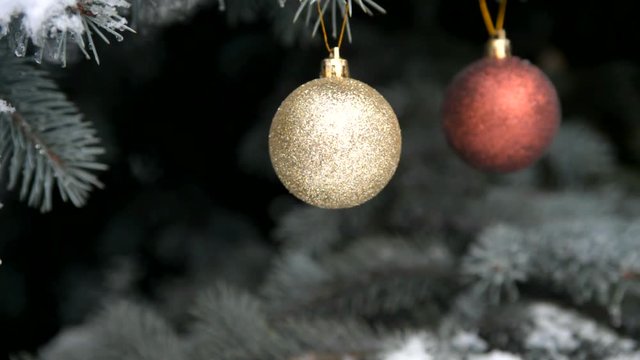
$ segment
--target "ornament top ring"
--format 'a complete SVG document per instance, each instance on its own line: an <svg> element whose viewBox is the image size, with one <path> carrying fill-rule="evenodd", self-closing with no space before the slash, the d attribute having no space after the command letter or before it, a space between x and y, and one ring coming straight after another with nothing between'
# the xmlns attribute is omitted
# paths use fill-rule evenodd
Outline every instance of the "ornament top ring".
<svg viewBox="0 0 640 360"><path fill-rule="evenodd" d="M334 48L330 57L322 62L320 78L307 82L292 92L279 107L272 122L269 137L269 150L272 164L279 179L292 194L307 203L322 208L348 208L362 204L377 195L389 182L396 170L401 152L401 134L397 117L389 104L376 90L364 83L350 78L347 60L340 58L339 49Z"/></svg>

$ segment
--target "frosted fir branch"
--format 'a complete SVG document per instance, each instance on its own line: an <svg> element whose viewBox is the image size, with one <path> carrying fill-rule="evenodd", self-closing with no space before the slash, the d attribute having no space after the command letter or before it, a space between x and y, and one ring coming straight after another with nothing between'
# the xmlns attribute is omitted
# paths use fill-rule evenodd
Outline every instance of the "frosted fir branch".
<svg viewBox="0 0 640 360"><path fill-rule="evenodd" d="M7 36L8 42L16 56L22 57L26 55L29 43L33 44L36 48L34 58L37 63L42 62L45 52L51 52L53 61L59 61L63 67L67 64L68 43L75 43L88 60L92 56L99 65L99 58L93 36L97 36L106 43L110 43L107 34L112 35L118 42L123 40L122 32L127 31L134 32L127 24L127 20L118 12L131 6L124 0L7 0L0 7L0 38Z"/></svg>
<svg viewBox="0 0 640 360"><path fill-rule="evenodd" d="M303 353L323 356L336 355L347 356L362 357L371 355L381 350L380 340L381 336L362 322L352 319L342 319L338 320L317 318L290 318L280 321L275 318L279 331L297 343ZM297 354L296 358L302 359L304 357Z"/></svg>
<svg viewBox="0 0 640 360"><path fill-rule="evenodd" d="M219 285L213 289L205 292L198 300L193 312L196 321L191 330L191 338L188 342L192 359L246 360L259 359L267 360L298 359L331 359L330 354L351 354L376 351L380 342L378 337L365 325L359 322L347 319L335 320L310 319L290 317L279 317L269 312L262 299L242 291L223 285Z"/></svg>
<svg viewBox="0 0 640 360"><path fill-rule="evenodd" d="M114 360L121 359L134 360L157 359L180 360L184 358L183 347L180 340L175 332L167 322L147 307L124 301L119 301L106 308L94 321L102 348L94 353L109 354L109 358Z"/></svg>
<svg viewBox="0 0 640 360"><path fill-rule="evenodd" d="M579 122L568 122L561 127L546 157L557 185L569 188L583 188L610 180L617 166L612 146L600 133Z"/></svg>
<svg viewBox="0 0 640 360"><path fill-rule="evenodd" d="M463 272L477 280L474 285L476 291L488 293L493 303L498 303L504 294L511 300L515 300L518 294L517 283L526 281L531 271L531 254L526 251L523 237L520 231L503 225L499 225L490 228L481 234L479 240L473 244L463 265Z"/></svg>
<svg viewBox="0 0 640 360"><path fill-rule="evenodd" d="M292 250L313 252L320 251L325 251L341 239L343 227L339 212L310 207L304 207L289 212L281 218L275 231L275 238L282 242L287 247Z"/></svg>
<svg viewBox="0 0 640 360"><path fill-rule="evenodd" d="M317 260L307 254L295 252L286 254L275 266L266 283L263 290L274 312L289 314L309 313L324 314L351 314L374 315L384 313L390 313L409 308L420 301L440 296L447 291L453 291L455 287L450 281L453 274L450 254L443 248L391 238L360 239L344 251L325 255Z"/></svg>
<svg viewBox="0 0 640 360"><path fill-rule="evenodd" d="M352 14L353 4L356 3L362 10L364 12L369 15L373 15L374 13L372 9L377 11L383 14L386 14L386 10L381 6L372 0L319 0L325 3L330 2L332 7L338 6L344 13L344 6L347 2L349 6L349 16L353 15ZM299 0L300 4L304 6L310 6L314 5L317 0ZM287 0L278 0L282 8L287 2ZM223 3L224 3L224 0L218 0Z"/></svg>
<svg viewBox="0 0 640 360"><path fill-rule="evenodd" d="M630 222L617 219L597 218L586 218L546 223L535 229L526 230L500 225L488 229L481 236L481 241L473 247L464 260L463 267L476 278L476 285L484 290L501 291L505 290L515 295L517 291L515 283L533 280L552 285L571 296L576 303L580 304L590 300L607 307L615 325L621 322L621 305L626 294L635 292L637 297L640 287L640 278L636 278L633 274L640 273L640 222Z"/></svg>
<svg viewBox="0 0 640 360"><path fill-rule="evenodd" d="M593 191L570 191L556 192L528 189L523 190L515 187L495 186L488 189L484 195L472 201L462 210L465 218L471 219L480 224L487 224L501 222L525 228L535 228L542 224L555 221L566 220L570 221L581 218L616 217L623 219L631 219L636 217L640 203L633 194L628 191L614 187L606 188Z"/></svg>
<svg viewBox="0 0 640 360"><path fill-rule="evenodd" d="M217 359L281 359L289 353L287 339L274 331L268 320L266 311L260 299L242 291L223 285L219 285L214 288L203 293L198 299L192 313L196 320L192 328L193 334L190 347L190 352L194 360Z"/></svg>
<svg viewBox="0 0 640 360"><path fill-rule="evenodd" d="M46 346L39 351L40 358L48 360L81 360L98 358L104 360L148 360L152 359L183 360L187 358L184 345L181 339L167 321L159 316L147 306L123 300L117 300L105 306L105 308L82 325L68 328L62 332Z"/></svg>
<svg viewBox="0 0 640 360"><path fill-rule="evenodd" d="M47 78L44 72L26 64L23 59L0 55L0 96L8 101L14 111L0 113L0 181L7 180L9 189L19 188L21 199L26 200L30 206L37 207L44 212L51 211L53 202L53 192L56 187L64 201L70 201L79 208L86 203L90 190L103 187L94 172L105 170L107 166L97 161L97 157L105 152L100 146L96 133L89 122L82 121L82 116L73 104L68 101L53 81Z"/></svg>
<svg viewBox="0 0 640 360"><path fill-rule="evenodd" d="M423 359L450 360L476 359L474 356L487 355L487 344L475 334L458 332L452 337L444 336L440 337L426 332L390 335L390 331L379 328L375 330L360 321L342 317L338 318L320 318L305 316L281 316L270 312L262 299L239 290L224 285L220 285L206 292L198 300L193 313L197 322L190 332L192 338L187 344L192 350L190 358L195 360L202 359L238 360L242 359L315 360L341 360L348 359L359 360L386 359L419 360L424 358L408 356L413 355L428 356ZM489 357L478 357L477 359L492 359Z"/></svg>
<svg viewBox="0 0 640 360"><path fill-rule="evenodd" d="M347 243L374 233L384 232L385 224L378 219L378 213L386 204L378 201L377 203L369 203L356 209L342 210L328 210L305 206L294 207L279 217L278 224L274 232L274 238L282 243L283 252L290 253L305 253L317 255L328 254Z"/></svg>
<svg viewBox="0 0 640 360"><path fill-rule="evenodd" d="M538 250L533 267L540 273L536 276L548 280L571 295L578 304L593 301L607 307L615 324L621 324L621 305L626 294L640 289L640 279L629 278L628 274L640 272L640 222L606 218L586 219L545 224L539 232L529 231L527 244L533 244Z"/></svg>
<svg viewBox="0 0 640 360"><path fill-rule="evenodd" d="M306 25L310 25L313 21L312 32L312 36L315 36L320 27L320 17L318 16L317 3L319 1L323 14L330 12L330 16L325 16L325 23L329 25L332 38L337 38L346 12L345 6L348 4L349 9L347 16L346 35L349 42L352 42L352 36L350 23L350 19L354 6L354 2L365 14L374 15L374 10L385 15L387 11L381 6L372 0L299 0L299 5L293 19L294 24L303 16ZM284 7L288 0L278 0L281 6Z"/></svg>

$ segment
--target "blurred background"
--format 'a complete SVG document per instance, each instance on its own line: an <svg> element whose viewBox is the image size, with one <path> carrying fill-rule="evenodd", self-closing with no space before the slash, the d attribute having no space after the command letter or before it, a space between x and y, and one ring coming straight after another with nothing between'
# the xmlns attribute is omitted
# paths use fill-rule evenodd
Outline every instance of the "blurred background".
<svg viewBox="0 0 640 360"><path fill-rule="evenodd" d="M63 328L80 323L107 300L124 294L153 304L179 327L185 322L183 311L195 289L219 278L251 288L260 283L271 260L281 246L273 232L284 213L301 206L276 179L268 160L267 141L269 123L279 103L296 87L317 76L321 59L326 55L320 37L310 38L310 29L290 24L297 2L291 1L283 11L278 6L249 13L234 12L233 0L228 0L227 12L219 11L217 2L204 3L191 13L156 26L138 22L138 34L127 34L125 41L108 46L100 43L101 65L79 60L63 70L56 65L43 65L89 120L94 121L108 153L103 159L111 168L100 176L107 188L94 192L87 206L79 209L57 200L51 213L43 214L19 201L17 193L0 189L3 205L0 215L0 359L20 350L35 351L47 343ZM505 26L516 56L529 59L547 73L557 87L562 104L564 126L576 126L601 140L617 170L607 179L623 177L631 187L640 188L636 176L640 159L640 35L637 19L640 9L637 1L515 1L509 1ZM343 45L342 55L350 61L352 76L380 89L398 113L408 153L443 136L438 130L438 106L443 90L456 72L482 55L487 35L476 1L378 1L389 13L370 17L355 9L351 23L354 43ZM571 182L572 171L549 172L544 159L536 168L542 178L535 186L549 188ZM429 123L429 136L421 139L411 135L411 124ZM589 151L574 136L571 144L553 151L559 153ZM595 182L600 181L599 159L590 157L574 166L594 166ZM509 182L528 181L530 170L511 176ZM420 112L414 108L418 102L430 110ZM469 169L471 176L481 174Z"/></svg>

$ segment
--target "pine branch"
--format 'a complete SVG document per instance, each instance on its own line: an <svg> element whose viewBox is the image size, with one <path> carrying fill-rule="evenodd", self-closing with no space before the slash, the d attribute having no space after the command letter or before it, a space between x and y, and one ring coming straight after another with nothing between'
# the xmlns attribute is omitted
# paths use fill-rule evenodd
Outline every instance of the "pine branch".
<svg viewBox="0 0 640 360"><path fill-rule="evenodd" d="M96 35L109 45L109 41L105 33L109 33L119 41L123 40L122 32L126 31L135 32L127 24L127 20L118 12L131 6L126 0L31 0L27 1L13 0L8 0L8 4L0 5L0 38L8 34L8 42L15 55L19 57L25 56L30 42L37 48L33 59L40 64L46 54L51 53L51 60L60 62L63 67L67 65L68 51L68 42L75 42L78 47L87 59L91 58L90 52L99 65L99 58L93 36Z"/></svg>
<svg viewBox="0 0 640 360"><path fill-rule="evenodd" d="M325 15L326 24L330 24L330 36L337 38L340 30L342 21L345 15L345 6L348 4L349 9L347 17L346 34L348 41L352 42L352 35L350 23L350 19L354 6L354 2L365 14L374 15L374 10L385 15L386 10L373 0L301 0L293 19L294 23L298 21L300 17L304 17L306 25L310 25L313 21L313 28L312 35L315 36L320 27L320 20L317 9L317 2L320 1L320 5L323 13L330 12L330 16ZM288 0L278 0L281 6L284 7Z"/></svg>
<svg viewBox="0 0 640 360"><path fill-rule="evenodd" d="M516 289L515 282L534 281L549 284L571 296L578 304L593 301L608 308L614 323L619 324L621 320L621 305L625 295L635 292L636 297L640 288L640 278L634 275L640 273L640 223L604 218L585 218L546 223L536 229L524 230L511 227L501 226L490 228L482 234L480 242L472 248L464 261L465 268L476 280L476 286L481 285L482 289L505 290L515 295Z"/></svg>
<svg viewBox="0 0 640 360"><path fill-rule="evenodd" d="M174 331L165 321L152 311L142 306L126 302L118 302L106 309L95 321L103 346L101 354L111 354L108 358L116 360L153 360L157 359L180 360L184 358L182 345Z"/></svg>
<svg viewBox="0 0 640 360"><path fill-rule="evenodd" d="M584 122L568 122L561 127L548 153L547 158L553 178L557 185L567 188L584 188L600 183L605 183L611 180L617 166L611 144L605 140L601 134L582 124Z"/></svg>
<svg viewBox="0 0 640 360"><path fill-rule="evenodd" d="M336 243L341 239L344 226L340 212L323 209L308 207L304 207L289 212L281 218L275 232L275 238L282 242L287 248L295 251L316 252L323 252L327 251Z"/></svg>
<svg viewBox="0 0 640 360"><path fill-rule="evenodd" d="M148 307L123 300L117 300L107 306L99 313L81 326L68 328L57 336L55 340L41 350L40 357L47 360L83 360L87 359L108 360L182 360L187 359L184 344L167 322Z"/></svg>
<svg viewBox="0 0 640 360"><path fill-rule="evenodd" d="M261 302L258 298L232 288L221 285L204 293L198 299L193 314L197 321L192 329L191 354L193 359L198 360L217 359L221 360L232 359L281 359L293 351L291 343L274 331L268 320L267 315Z"/></svg>
<svg viewBox="0 0 640 360"><path fill-rule="evenodd" d="M402 240L386 238L372 239L368 238L360 240L341 252L329 254L320 259L314 259L307 254L299 253L287 253L276 265L264 288L264 292L276 313L289 314L315 313L320 314L351 314L374 315L384 313L392 313L402 309L407 309L425 299L437 299L448 291L456 291L451 281L454 275L450 255L442 248Z"/></svg>
<svg viewBox="0 0 640 360"><path fill-rule="evenodd" d="M369 327L361 322L351 318L331 319L315 318L307 314L303 317L280 318L276 316L271 316L272 322L280 333L297 344L299 349L298 353L314 354L327 356L346 355L362 357L373 354L381 349L380 336Z"/></svg>
<svg viewBox="0 0 640 360"><path fill-rule="evenodd" d="M485 195L474 201L461 212L463 216L479 224L488 224L500 222L526 228L535 228L545 223L563 220L571 221L582 218L617 217L624 219L632 219L636 217L640 203L634 194L616 187L612 187L589 191L568 191L556 192L528 189L523 190L513 187L495 186L487 191Z"/></svg>
<svg viewBox="0 0 640 360"><path fill-rule="evenodd" d="M296 207L290 210L279 218L274 234L275 239L282 242L283 253L305 253L320 256L331 253L356 239L367 237L371 235L386 231L386 216L380 214L387 204L378 200L353 209L341 210L328 210L305 206Z"/></svg>
<svg viewBox="0 0 640 360"><path fill-rule="evenodd" d="M76 107L65 98L53 81L49 80L44 72L25 64L24 60L0 55L0 97L6 99L14 111L0 113L0 180L8 175L8 189L14 189L20 183L20 198L26 200L30 206L39 207L41 211L46 212L52 209L52 191L56 186L63 200L72 202L75 206L80 207L86 203L90 191L95 187L101 188L103 186L93 172L107 169L106 165L97 162L96 157L104 153L90 123L84 122Z"/></svg>
<svg viewBox="0 0 640 360"><path fill-rule="evenodd" d="M380 340L365 324L344 318L339 321L296 317L273 317L261 299L244 292L221 285L205 293L199 299L193 313L197 321L191 330L190 351L192 359L247 360L259 359L269 360L317 358L323 356L369 353L379 349Z"/></svg>
<svg viewBox="0 0 640 360"><path fill-rule="evenodd" d="M471 248L468 255L463 264L463 273L477 279L474 285L477 291L487 293L495 304L499 302L504 292L509 300L515 300L518 294L517 283L526 281L531 272L531 254L527 252L521 232L510 227L498 225L493 227L482 233L478 241Z"/></svg>

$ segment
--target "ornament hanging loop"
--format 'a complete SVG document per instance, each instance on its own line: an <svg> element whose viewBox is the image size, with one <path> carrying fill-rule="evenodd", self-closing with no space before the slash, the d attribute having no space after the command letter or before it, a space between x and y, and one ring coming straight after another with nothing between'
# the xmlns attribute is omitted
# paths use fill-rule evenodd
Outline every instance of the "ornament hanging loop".
<svg viewBox="0 0 640 360"><path fill-rule="evenodd" d="M331 57L333 57L334 50L332 48L329 43L328 38L326 27L324 20L324 13L322 9L320 4L320 0L316 0L318 14L321 28L323 35L325 46ZM337 48L341 47L344 37L348 19L349 13L349 2L345 2L345 12L343 18L343 22L341 28L341 30L338 41Z"/></svg>
<svg viewBox="0 0 640 360"><path fill-rule="evenodd" d="M500 6L498 15L496 20L495 27L487 5L487 0L479 0L481 10L483 17L484 22L488 32L491 37L499 37L499 32L503 30L506 11L507 0L500 0Z"/></svg>

